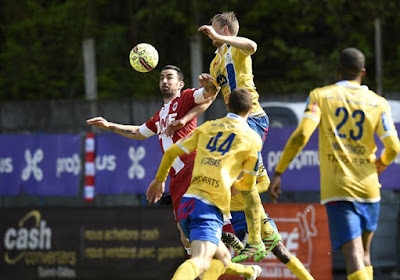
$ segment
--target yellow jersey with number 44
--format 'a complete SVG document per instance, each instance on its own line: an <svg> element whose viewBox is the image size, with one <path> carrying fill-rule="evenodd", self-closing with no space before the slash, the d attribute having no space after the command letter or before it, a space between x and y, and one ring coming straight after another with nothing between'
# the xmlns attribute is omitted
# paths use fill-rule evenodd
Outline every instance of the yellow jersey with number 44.
<svg viewBox="0 0 400 280"><path fill-rule="evenodd" d="M193 172L190 186L184 196L190 196L195 197L205 202L216 206L226 215L230 215L231 187L242 171L255 176L258 174L259 163L261 155L262 141L255 131L250 128L245 119L229 112L226 117L219 119L207 122L200 126L189 135L177 142L178 146L187 153L197 149Z"/></svg>
<svg viewBox="0 0 400 280"><path fill-rule="evenodd" d="M308 100L304 117L312 119L319 123L319 147L321 186L321 203L340 200L367 202L375 202L380 200L380 185L376 168L374 164L376 157L375 153L377 149L374 137L375 132L381 138L398 136L392 119L390 107L386 99L369 90L367 86L361 86L351 81L341 81L332 85L316 89L311 92Z"/></svg>
<svg viewBox="0 0 400 280"><path fill-rule="evenodd" d="M252 61L251 56L245 53L244 51L226 44L224 44L215 51L215 56L210 65L210 74L217 82L221 86L221 90L226 104L228 103L230 92L237 88L245 88L251 93L253 106L250 116L261 116L266 114L259 103L259 95L256 89L253 78Z"/></svg>

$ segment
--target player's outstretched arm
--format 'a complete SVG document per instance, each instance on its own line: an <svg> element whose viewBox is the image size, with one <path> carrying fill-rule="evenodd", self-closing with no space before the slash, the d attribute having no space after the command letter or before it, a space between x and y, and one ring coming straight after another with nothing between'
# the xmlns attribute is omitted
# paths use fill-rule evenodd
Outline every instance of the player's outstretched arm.
<svg viewBox="0 0 400 280"><path fill-rule="evenodd" d="M219 41L219 42L227 44L244 51L248 54L250 55L255 53L257 49L257 45L256 42L255 42L250 39L243 37L233 36L229 36L218 34L211 25L204 25L200 27L199 26L198 32L202 32L208 36L211 40Z"/></svg>
<svg viewBox="0 0 400 280"><path fill-rule="evenodd" d="M127 125L118 124L114 123L108 121L102 117L97 117L86 120L86 123L89 125L95 126L101 129L108 130L110 130L125 137L133 139L142 140L146 139L146 137L139 132L139 126Z"/></svg>
<svg viewBox="0 0 400 280"><path fill-rule="evenodd" d="M275 169L275 172L271 179L269 190L269 195L272 201L275 202L281 193L281 189L280 188L281 184L281 180L280 175L284 172L291 162L295 157L303 148L309 140L312 134L319 124L313 120L309 118L303 118L300 124L292 134L286 144L281 157Z"/></svg>

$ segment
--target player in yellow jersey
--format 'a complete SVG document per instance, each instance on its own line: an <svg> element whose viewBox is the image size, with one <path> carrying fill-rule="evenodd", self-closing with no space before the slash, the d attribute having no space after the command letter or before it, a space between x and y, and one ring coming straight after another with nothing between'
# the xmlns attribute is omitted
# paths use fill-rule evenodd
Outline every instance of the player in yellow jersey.
<svg viewBox="0 0 400 280"><path fill-rule="evenodd" d="M230 254L224 243L220 241L224 216L230 217L231 186L233 186L247 195L257 191L255 188L256 176L258 172L262 143L261 139L257 135L249 126L246 121L252 105L251 96L247 90L241 89L235 89L229 99L229 114L224 118L206 122L190 134L173 145L165 152L155 179L150 185L156 188L161 188L165 181L169 170L177 156L197 150L192 177L191 184L181 200L176 218L185 234L190 240L192 253L191 258L185 261L175 272L173 279L194 279L204 272L214 274L206 276L210 279L216 279L224 273L226 269L235 264L231 263ZM248 279L256 279L262 271L260 269L254 276ZM239 180L235 179L243 172L243 177ZM152 200L152 196L147 199Z"/></svg>
<svg viewBox="0 0 400 280"><path fill-rule="evenodd" d="M315 129L319 127L319 150L321 181L321 203L326 205L328 217L331 242L334 249L340 249L344 256L349 280L373 279L373 269L370 258L370 246L373 235L377 227L379 214L380 186L378 176L395 158L399 152L400 147L398 135L392 120L390 106L386 100L360 83L365 75L365 58L362 52L354 48L346 48L341 53L339 58L338 71L339 82L328 86L314 89L309 95L303 120L291 136L286 145L271 181L270 194L272 199L276 199L280 195L281 176L291 161L307 142ZM377 160L375 155L376 149L374 137L375 133L379 136L385 148L381 157Z"/></svg>
<svg viewBox="0 0 400 280"><path fill-rule="evenodd" d="M202 25L198 30L204 33L212 40L213 44L217 49L215 53L215 57L210 64L210 73L217 82L221 88L225 103L227 103L232 90L236 88L244 88L251 92L253 107L247 122L253 130L255 130L264 142L269 126L269 119L259 103L259 96L253 80L252 65L251 55L255 53L258 45L253 41L244 37L238 37L239 23L233 11L215 15L211 20L212 25ZM250 257L254 249L265 247L267 253L273 249L280 240L280 235L269 224L261 204L257 202L260 200L259 195L252 200L247 201L245 205L246 219L248 225L249 235L245 249L236 256L232 261L244 261ZM268 176L264 167L259 168L264 172L259 174L258 179L258 184L263 185L263 188L268 188L269 182ZM241 223L241 220L233 216L232 223ZM260 204L261 209L250 209L255 207ZM263 243L264 241L265 246L256 247Z"/></svg>

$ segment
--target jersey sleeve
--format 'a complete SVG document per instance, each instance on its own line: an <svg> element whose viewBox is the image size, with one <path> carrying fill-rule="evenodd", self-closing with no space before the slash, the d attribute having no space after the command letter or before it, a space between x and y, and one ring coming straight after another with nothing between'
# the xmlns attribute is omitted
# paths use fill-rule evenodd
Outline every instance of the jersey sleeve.
<svg viewBox="0 0 400 280"><path fill-rule="evenodd" d="M199 95L199 90L195 89L187 89L182 92L181 93L184 103L184 107L188 109L189 110L199 104L197 102L196 104L195 96ZM201 96L202 95L202 91L200 88L201 92Z"/></svg>
<svg viewBox="0 0 400 280"><path fill-rule="evenodd" d="M261 167L262 163L262 158L261 153L262 145L261 140L256 142L258 143L256 144L251 146L251 150L248 155L247 159L245 161L243 168L243 172L247 173L251 175L257 176L259 172L259 168ZM254 138L252 139L257 139L258 141L258 138Z"/></svg>
<svg viewBox="0 0 400 280"><path fill-rule="evenodd" d="M147 123L143 124L139 127L139 132L144 136L147 138L148 138L156 134L156 133L151 130L147 125Z"/></svg>
<svg viewBox="0 0 400 280"><path fill-rule="evenodd" d="M252 145L247 157L244 163L243 170L244 173L242 178L234 182L234 186L237 190L244 191L249 191L255 188L257 175L258 175L262 160L261 153L262 144L259 138L253 138L254 139L259 139L260 141L257 141L257 144Z"/></svg>
<svg viewBox="0 0 400 280"><path fill-rule="evenodd" d="M198 138L201 133L201 131L205 124L203 124L203 125L197 128L189 134L183 138L179 140L176 144L187 154L188 154L195 150L197 147Z"/></svg>
<svg viewBox="0 0 400 280"><path fill-rule="evenodd" d="M158 115L159 111L153 116L153 117L139 127L139 132L147 138L148 138L156 134L157 134L157 127L155 123L156 116Z"/></svg>
<svg viewBox="0 0 400 280"><path fill-rule="evenodd" d="M319 124L319 123L321 119L321 109L319 104L316 92L317 93L314 89L314 91L312 91L307 99L306 104L305 112L304 113L303 118L309 118L313 120Z"/></svg>
<svg viewBox="0 0 400 280"><path fill-rule="evenodd" d="M390 106L386 100L382 99L381 103L382 109L382 111L377 124L376 131L377 135L381 138L381 140L389 136L393 136L393 135L397 136L397 132L392 118L391 115L391 110Z"/></svg>
<svg viewBox="0 0 400 280"><path fill-rule="evenodd" d="M396 128L392 119L390 106L386 100L382 98L382 111L377 124L376 131L381 140L384 145L384 151L381 156L381 160L383 164L387 165L391 164L398 154L400 149L400 144Z"/></svg>
<svg viewBox="0 0 400 280"><path fill-rule="evenodd" d="M234 55L242 60L243 60L248 56L250 56L250 54L246 53L247 52L241 49L237 48L231 46L233 54Z"/></svg>
<svg viewBox="0 0 400 280"><path fill-rule="evenodd" d="M200 89L195 89L193 94L194 100L195 103L198 104L204 103L206 99L204 97L204 93L203 95L204 89L205 88L198 88Z"/></svg>
<svg viewBox="0 0 400 280"><path fill-rule="evenodd" d="M160 182L165 182L167 178L169 172L173 164L175 159L182 154L183 154L183 151L175 144L166 150L164 154L158 169L155 179Z"/></svg>

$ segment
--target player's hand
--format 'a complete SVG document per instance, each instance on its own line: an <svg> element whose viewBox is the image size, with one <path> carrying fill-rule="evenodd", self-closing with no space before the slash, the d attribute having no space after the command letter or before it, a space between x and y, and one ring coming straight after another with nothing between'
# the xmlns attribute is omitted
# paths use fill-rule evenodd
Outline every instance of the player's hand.
<svg viewBox="0 0 400 280"><path fill-rule="evenodd" d="M215 94L219 91L220 87L216 81L211 75L206 73L201 73L203 74L199 75L199 86L204 88L207 93L210 93Z"/></svg>
<svg viewBox="0 0 400 280"><path fill-rule="evenodd" d="M215 86L216 83L214 79L210 74L206 73L203 73L199 75L199 83L200 87L210 86L213 85Z"/></svg>
<svg viewBox="0 0 400 280"><path fill-rule="evenodd" d="M179 119L172 122L167 126L166 131L167 136L168 136L172 137L176 131L182 128L186 125L186 123L183 119Z"/></svg>
<svg viewBox="0 0 400 280"><path fill-rule="evenodd" d="M376 165L378 175L379 175L385 170L387 166L383 164L384 163L380 160L382 159L377 159L375 162L375 167Z"/></svg>
<svg viewBox="0 0 400 280"><path fill-rule="evenodd" d="M86 124L95 126L102 129L107 129L111 126L109 122L105 119L102 117L96 117L94 118L93 118L86 120Z"/></svg>
<svg viewBox="0 0 400 280"><path fill-rule="evenodd" d="M219 35L214 29L211 25L202 25L204 26L200 26L198 29L199 32L203 32L205 34L212 40L217 40Z"/></svg>
<svg viewBox="0 0 400 280"><path fill-rule="evenodd" d="M165 186L165 182L160 182L154 179L150 184L147 190L146 194L146 198L149 203L157 203L161 198L164 192Z"/></svg>
<svg viewBox="0 0 400 280"><path fill-rule="evenodd" d="M231 196L234 196L240 193L240 191L238 191L232 184L231 189Z"/></svg>
<svg viewBox="0 0 400 280"><path fill-rule="evenodd" d="M270 186L268 191L269 193L270 199L271 197L272 202L276 203L278 198L282 192L280 187L281 185L281 177L280 179L281 174L275 172L272 177L271 180Z"/></svg>

